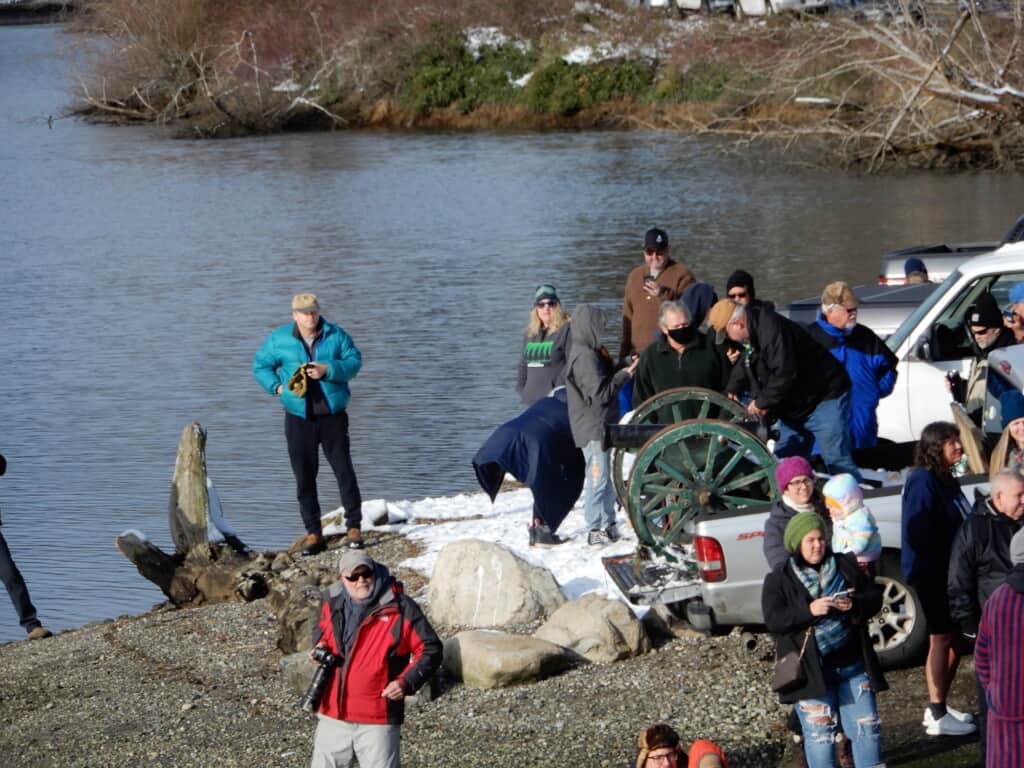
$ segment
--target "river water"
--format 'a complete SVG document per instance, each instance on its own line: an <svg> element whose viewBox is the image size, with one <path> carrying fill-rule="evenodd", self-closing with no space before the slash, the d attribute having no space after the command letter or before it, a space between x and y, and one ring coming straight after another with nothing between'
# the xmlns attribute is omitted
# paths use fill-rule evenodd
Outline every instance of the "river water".
<svg viewBox="0 0 1024 768"><path fill-rule="evenodd" d="M354 461L365 498L410 499L474 490L471 456L494 427L519 412L513 385L520 339L535 285L553 281L568 306L588 300L617 313L625 273L640 261L641 234L652 224L667 228L676 254L721 290L729 271L742 266L756 275L760 295L782 301L816 293L830 280L873 281L882 251L926 241L997 239L1022 211L1024 176L987 174L862 177L798 170L770 158L725 156L708 143L668 133L321 133L203 142L174 139L156 129L97 126L59 117L71 100L74 39L55 26L0 27L0 318L5 376L0 391L1 450L10 464L0 484L4 531L45 623L54 630L148 608L161 597L114 548L113 537L127 528L138 528L170 549L165 510L179 432L193 419L208 427L208 466L230 518L244 540L257 548L284 547L301 533L279 408L251 378L252 355L272 326L288 321L291 294L315 290L329 318L349 330L363 353L364 367L352 387L351 417ZM0 641L22 637L11 604L0 596ZM337 489L325 465L321 485L326 510L338 504Z"/></svg>

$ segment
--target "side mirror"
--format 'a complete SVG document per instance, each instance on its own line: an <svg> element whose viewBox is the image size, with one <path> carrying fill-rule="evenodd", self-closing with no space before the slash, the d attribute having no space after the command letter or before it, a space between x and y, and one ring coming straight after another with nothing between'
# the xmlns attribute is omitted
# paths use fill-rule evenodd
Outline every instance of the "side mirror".
<svg viewBox="0 0 1024 768"><path fill-rule="evenodd" d="M931 345L929 339L925 337L921 337L913 347L912 353L915 358L922 361L929 361L932 359L931 352Z"/></svg>

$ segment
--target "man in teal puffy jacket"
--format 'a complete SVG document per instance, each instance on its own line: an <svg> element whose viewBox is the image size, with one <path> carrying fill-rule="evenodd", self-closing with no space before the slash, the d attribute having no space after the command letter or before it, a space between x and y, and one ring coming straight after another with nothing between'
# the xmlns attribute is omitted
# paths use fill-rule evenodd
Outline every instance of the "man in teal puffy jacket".
<svg viewBox="0 0 1024 768"><path fill-rule="evenodd" d="M307 535L303 542L303 555L315 555L325 550L316 482L319 464L318 450L321 445L337 479L347 527L346 544L352 548L362 548L361 528L361 496L351 459L346 406L350 397L349 382L361 369L361 355L351 338L341 327L322 319L317 297L313 294L298 294L292 300L292 322L273 330L254 357L253 372L258 382L268 393L277 396L285 410L285 432L290 460L297 486L297 498Z"/></svg>

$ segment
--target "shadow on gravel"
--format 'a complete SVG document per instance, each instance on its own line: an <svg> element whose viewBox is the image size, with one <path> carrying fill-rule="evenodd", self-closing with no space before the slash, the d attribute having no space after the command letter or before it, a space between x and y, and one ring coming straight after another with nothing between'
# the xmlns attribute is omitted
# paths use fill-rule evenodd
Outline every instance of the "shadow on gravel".
<svg viewBox="0 0 1024 768"><path fill-rule="evenodd" d="M970 766L981 766L977 734L971 736L958 738L950 737L928 738L900 744L896 749L886 749L886 766L915 766L915 768L924 768L928 766L943 766L943 768L966 768Z"/></svg>

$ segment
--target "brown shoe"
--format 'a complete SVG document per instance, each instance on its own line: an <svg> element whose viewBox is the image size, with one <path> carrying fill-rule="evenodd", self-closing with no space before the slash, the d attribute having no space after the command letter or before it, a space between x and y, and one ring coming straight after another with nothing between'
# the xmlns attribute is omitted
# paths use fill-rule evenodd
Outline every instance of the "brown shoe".
<svg viewBox="0 0 1024 768"><path fill-rule="evenodd" d="M28 640L35 640L52 637L52 633L44 627L40 626L28 631Z"/></svg>
<svg viewBox="0 0 1024 768"><path fill-rule="evenodd" d="M319 554L326 550L326 544L322 534L316 534L310 533L303 539L301 553L305 556L311 556Z"/></svg>
<svg viewBox="0 0 1024 768"><path fill-rule="evenodd" d="M348 528L344 542L346 547L353 549L360 549L364 548L364 541L361 536L361 532L359 528L351 527L353 528Z"/></svg>

